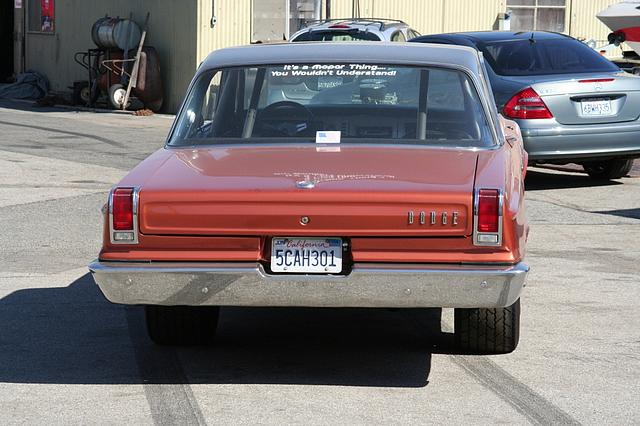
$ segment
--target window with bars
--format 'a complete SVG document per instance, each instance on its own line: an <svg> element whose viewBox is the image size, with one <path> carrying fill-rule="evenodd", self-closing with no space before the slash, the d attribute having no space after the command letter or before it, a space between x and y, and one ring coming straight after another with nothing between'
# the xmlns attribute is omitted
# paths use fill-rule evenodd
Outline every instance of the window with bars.
<svg viewBox="0 0 640 426"><path fill-rule="evenodd" d="M537 30L542 31L565 32L566 4L566 0L507 0L507 10L511 11L511 20L510 29L513 31L526 31Z"/></svg>

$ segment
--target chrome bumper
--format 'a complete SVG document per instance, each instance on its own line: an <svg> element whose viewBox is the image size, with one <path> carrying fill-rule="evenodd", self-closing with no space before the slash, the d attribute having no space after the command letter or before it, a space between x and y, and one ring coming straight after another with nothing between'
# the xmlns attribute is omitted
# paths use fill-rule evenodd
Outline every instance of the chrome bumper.
<svg viewBox="0 0 640 426"><path fill-rule="evenodd" d="M268 275L259 263L133 263L96 261L88 266L96 282L107 299L113 303L130 304L181 305L280 306L333 307L500 307L512 305L520 296L529 267L523 263L507 266L471 265L385 264L355 264L350 274L343 276L309 275Z"/></svg>

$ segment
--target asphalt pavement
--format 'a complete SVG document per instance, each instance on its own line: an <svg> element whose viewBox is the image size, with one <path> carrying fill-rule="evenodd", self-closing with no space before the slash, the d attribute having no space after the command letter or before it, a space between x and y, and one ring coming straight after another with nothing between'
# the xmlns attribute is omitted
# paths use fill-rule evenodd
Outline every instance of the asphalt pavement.
<svg viewBox="0 0 640 426"><path fill-rule="evenodd" d="M97 289L85 266L96 256L100 246L101 213L108 189L149 153L162 148L172 116L137 117L125 114L76 111L34 107L27 103L0 101L0 416L0 424L411 424L638 424L640 404L640 163L627 178L596 184L574 168L531 168L527 180L527 202L531 228L527 259L532 269L522 300L521 344L513 354L498 356L465 356L454 353L451 342L452 310L429 309L393 310L350 309L222 308L217 344L210 348L172 349L155 347L147 338L141 308L109 304Z"/></svg>

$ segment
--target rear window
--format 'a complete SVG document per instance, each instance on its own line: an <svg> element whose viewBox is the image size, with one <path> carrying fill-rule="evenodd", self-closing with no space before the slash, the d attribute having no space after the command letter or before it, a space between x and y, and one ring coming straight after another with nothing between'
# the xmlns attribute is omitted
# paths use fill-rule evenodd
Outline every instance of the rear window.
<svg viewBox="0 0 640 426"><path fill-rule="evenodd" d="M484 111L472 81L462 71L442 68L426 68L360 63L289 64L260 67L242 67L208 71L199 76L188 96L178 118L169 144L181 146L207 144L308 142L314 144L325 131L338 132L341 143L379 143L444 145L470 147L493 145Z"/></svg>
<svg viewBox="0 0 640 426"><path fill-rule="evenodd" d="M478 46L495 72L500 75L510 76L602 72L612 72L619 71L618 67L584 44L576 40L568 39L548 39L535 41L523 40L513 40L488 43Z"/></svg>
<svg viewBox="0 0 640 426"><path fill-rule="evenodd" d="M301 34L291 41L293 42L312 41L380 41L380 39L377 35L370 32L358 30L359 29L350 29L346 30L312 30Z"/></svg>

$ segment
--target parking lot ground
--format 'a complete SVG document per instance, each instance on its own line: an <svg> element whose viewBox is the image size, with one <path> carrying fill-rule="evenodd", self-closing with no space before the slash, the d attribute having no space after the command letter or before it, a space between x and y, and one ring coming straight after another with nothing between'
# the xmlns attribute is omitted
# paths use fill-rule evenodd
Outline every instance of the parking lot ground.
<svg viewBox="0 0 640 426"><path fill-rule="evenodd" d="M596 184L580 172L555 168L531 168L527 180L527 199L531 228L527 259L532 269L524 294L520 346L510 355L482 357L457 355L451 345L452 310L287 309L223 308L217 344L210 348L171 349L155 347L146 336L141 308L112 305L103 298L85 267L99 251L101 222L100 211L110 186L146 155L162 146L172 118L164 116L136 117L129 115L35 108L25 104L0 101L0 397L0 424L43 423L229 424L248 423L363 424L377 423L534 424L635 424L640 416L640 243L640 169L637 162L631 177Z"/></svg>

